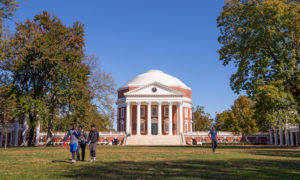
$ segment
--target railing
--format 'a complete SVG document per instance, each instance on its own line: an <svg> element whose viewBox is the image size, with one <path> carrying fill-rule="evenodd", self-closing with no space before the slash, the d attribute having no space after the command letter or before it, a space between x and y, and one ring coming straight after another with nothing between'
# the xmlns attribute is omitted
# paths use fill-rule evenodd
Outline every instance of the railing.
<svg viewBox="0 0 300 180"><path fill-rule="evenodd" d="M127 138L129 134L126 134L123 140L123 145L126 145L127 139Z"/></svg>
<svg viewBox="0 0 300 180"><path fill-rule="evenodd" d="M186 145L184 134L185 133L180 133L181 137L181 139L182 145Z"/></svg>

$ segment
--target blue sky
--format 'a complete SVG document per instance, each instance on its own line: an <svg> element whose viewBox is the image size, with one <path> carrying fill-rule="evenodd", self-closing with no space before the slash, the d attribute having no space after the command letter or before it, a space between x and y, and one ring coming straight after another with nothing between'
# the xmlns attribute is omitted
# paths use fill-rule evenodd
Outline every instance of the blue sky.
<svg viewBox="0 0 300 180"><path fill-rule="evenodd" d="M75 21L79 21L85 25L86 43L86 52L98 56L101 62L101 68L112 74L118 87L122 86L130 79L151 69L159 69L182 80L186 84L193 89L192 97L195 105L199 105L204 106L206 111L214 117L216 112L221 112L231 106L238 95L234 94L230 88L229 83L230 76L235 72L235 68L231 66L224 67L220 61L217 51L220 47L217 41L219 30L217 27L216 19L220 12L224 4L224 0L211 0L207 1L197 0L84 0L20 0L19 6L13 19L16 23L28 19L33 19L34 15L39 14L44 10L56 15L59 18L67 25L71 25Z"/></svg>

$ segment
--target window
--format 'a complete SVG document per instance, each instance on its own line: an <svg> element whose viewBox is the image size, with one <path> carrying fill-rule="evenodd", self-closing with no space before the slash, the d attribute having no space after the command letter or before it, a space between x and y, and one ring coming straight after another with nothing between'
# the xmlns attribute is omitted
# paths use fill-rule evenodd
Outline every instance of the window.
<svg viewBox="0 0 300 180"><path fill-rule="evenodd" d="M190 117L188 115L188 108L185 108L185 118L186 118Z"/></svg>
<svg viewBox="0 0 300 180"><path fill-rule="evenodd" d="M121 108L121 118L125 118L124 117L125 112L124 114L124 108Z"/></svg>
<svg viewBox="0 0 300 180"><path fill-rule="evenodd" d="M167 118L164 122L164 129L165 133L168 133L169 131L169 121Z"/></svg>
<svg viewBox="0 0 300 180"><path fill-rule="evenodd" d="M152 116L157 116L157 107L152 107Z"/></svg>
<svg viewBox="0 0 300 180"><path fill-rule="evenodd" d="M142 120L141 118L140 129L141 133L145 133L145 120Z"/></svg>
<svg viewBox="0 0 300 180"><path fill-rule="evenodd" d="M122 120L121 119L120 126L120 131L125 131L124 121Z"/></svg>
<svg viewBox="0 0 300 180"><path fill-rule="evenodd" d="M189 132L188 131L188 122L186 120L185 125L185 133Z"/></svg>
<svg viewBox="0 0 300 180"><path fill-rule="evenodd" d="M164 117L168 117L169 115L169 109L166 105L164 108Z"/></svg>
<svg viewBox="0 0 300 180"><path fill-rule="evenodd" d="M141 117L145 117L145 107L143 105L140 110L140 113Z"/></svg>

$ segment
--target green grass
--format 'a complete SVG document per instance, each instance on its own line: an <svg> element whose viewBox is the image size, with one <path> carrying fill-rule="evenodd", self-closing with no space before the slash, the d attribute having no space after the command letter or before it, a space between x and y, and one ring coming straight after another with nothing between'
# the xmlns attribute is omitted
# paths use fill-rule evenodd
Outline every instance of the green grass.
<svg viewBox="0 0 300 180"><path fill-rule="evenodd" d="M147 147L99 146L97 150L97 163L90 163L89 161L70 164L71 155L68 150L61 147L20 147L16 148L0 149L0 179L71 179L75 178L80 179L300 179L300 148L283 148L263 146L229 146L219 147L214 155L209 147L194 147L190 146L182 147ZM89 154L87 154L87 161L89 158Z"/></svg>

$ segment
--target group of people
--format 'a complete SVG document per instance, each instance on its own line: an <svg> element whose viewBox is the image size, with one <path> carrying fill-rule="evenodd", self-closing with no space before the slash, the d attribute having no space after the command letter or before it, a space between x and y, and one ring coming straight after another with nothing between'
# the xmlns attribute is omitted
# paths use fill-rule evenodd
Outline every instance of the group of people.
<svg viewBox="0 0 300 180"><path fill-rule="evenodd" d="M95 125L91 125L91 129L88 136L87 135L80 124L79 128L75 122L72 129L67 132L67 134L64 139L64 144L68 139L70 136L70 151L72 154L72 163L76 162L75 156L77 155L77 159L79 162L80 158L80 148L81 150L81 160L85 162L85 152L86 146L88 143L90 152L91 162L95 162L96 160L96 154L97 144L99 140L99 134L97 130L95 129ZM214 153L217 146L217 132L214 127L213 127L209 134L208 134L212 141L212 149Z"/></svg>
<svg viewBox="0 0 300 180"><path fill-rule="evenodd" d="M80 158L80 148L81 150L81 160L85 162L85 153L86 145L90 146L89 147L90 152L91 162L95 162L96 160L96 152L97 144L99 140L99 134L97 130L95 129L95 125L91 125L91 129L88 135L86 135L88 134L84 131L82 126L78 126L75 122L72 129L67 132L67 134L64 139L64 145L70 136L70 151L72 154L72 163L76 162L75 156L77 155L77 159L79 162Z"/></svg>

